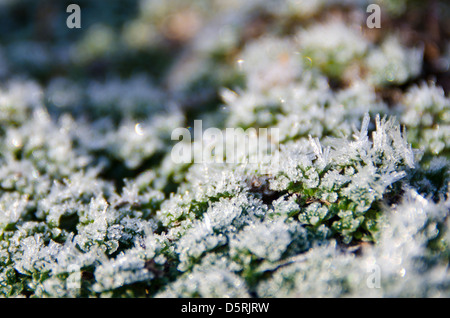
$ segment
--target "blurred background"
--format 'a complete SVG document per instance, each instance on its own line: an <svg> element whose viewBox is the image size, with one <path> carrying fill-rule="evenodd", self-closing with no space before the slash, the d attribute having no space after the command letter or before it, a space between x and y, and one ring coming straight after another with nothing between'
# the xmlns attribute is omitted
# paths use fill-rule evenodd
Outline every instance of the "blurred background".
<svg viewBox="0 0 450 318"><path fill-rule="evenodd" d="M33 0L1 0L0 5L0 77L3 81L13 77L26 77L34 79L45 87L56 89L74 85L72 94L55 102L68 107L75 103L74 91L78 88L79 98L88 93L93 81L104 81L108 79L133 79L136 75L143 76L160 90L171 93L194 92L197 98L203 97L202 103L214 102L217 87L240 84L235 65L241 51L249 42L264 36L286 36L295 34L299 28L336 18L352 24L364 25L367 16L366 9L371 2L380 5L382 12L382 29L362 29L366 37L373 43L379 42L387 35L397 33L406 46L424 47L424 65L414 80L420 80L432 76L447 92L450 86L448 74L449 38L449 5L447 1L379 0L336 1L332 0L263 0L238 1L200 0L133 0L121 1L81 0L77 1ZM66 27L66 8L71 2L81 6L82 29L70 29ZM185 97L182 103L191 104Z"/></svg>

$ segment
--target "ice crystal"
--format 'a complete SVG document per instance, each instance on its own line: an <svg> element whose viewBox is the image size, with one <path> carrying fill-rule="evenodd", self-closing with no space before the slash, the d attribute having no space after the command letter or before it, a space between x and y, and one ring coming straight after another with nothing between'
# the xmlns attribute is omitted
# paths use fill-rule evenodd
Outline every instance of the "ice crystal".
<svg viewBox="0 0 450 318"><path fill-rule="evenodd" d="M58 25L66 16L61 4L47 3L50 15L41 15L33 21L27 19L40 9L37 1L12 0L0 2L0 61L0 297L448 297L450 289L448 269L450 189L448 68L449 44L443 32L450 7L445 2L373 1L382 8L382 29L369 30L365 22L369 1L302 0L188 1L140 0L105 4L100 0L83 1L83 28L78 32ZM183 141L191 151L188 162L176 163L172 152L178 144L171 137L175 129L186 131L192 139ZM218 150L246 144L251 139L259 143L233 155ZM428 18L429 11L441 14L429 28L413 21ZM211 128L224 138L210 137ZM203 129L196 131L197 120L202 120Z"/></svg>

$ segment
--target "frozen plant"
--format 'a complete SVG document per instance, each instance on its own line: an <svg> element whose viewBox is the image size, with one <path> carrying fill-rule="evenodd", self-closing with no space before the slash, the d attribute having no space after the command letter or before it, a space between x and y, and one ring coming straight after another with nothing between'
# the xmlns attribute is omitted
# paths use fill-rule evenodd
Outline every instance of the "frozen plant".
<svg viewBox="0 0 450 318"><path fill-rule="evenodd" d="M404 96L401 102L403 109L401 120L408 128L409 139L415 147L419 148L436 155L447 152L448 154L450 135L450 100L448 96L445 96L444 90L433 83L422 83L421 85L411 87Z"/></svg>
<svg viewBox="0 0 450 318"><path fill-rule="evenodd" d="M382 28L369 30L365 23L369 1L304 0L198 1L137 0L104 4L102 0L82 1L83 28L77 31L56 27L66 16L61 3L47 0L45 15L35 0L1 1L0 63L0 297L446 297L450 296L449 255L450 165L449 150L448 43L444 32L450 6L444 1L375 1L382 9ZM193 137L184 143L191 151L188 159L202 158L205 150L225 160L175 161L172 153L180 141L171 137L179 129ZM243 146L251 138L259 143L238 154L220 153L219 147ZM202 120L203 128L196 131L197 120Z"/></svg>

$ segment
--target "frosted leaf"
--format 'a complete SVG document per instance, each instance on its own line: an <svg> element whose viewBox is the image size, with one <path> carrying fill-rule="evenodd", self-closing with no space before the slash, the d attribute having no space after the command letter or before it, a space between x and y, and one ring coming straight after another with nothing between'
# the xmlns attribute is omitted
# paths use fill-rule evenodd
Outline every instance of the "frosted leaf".
<svg viewBox="0 0 450 318"><path fill-rule="evenodd" d="M97 282L93 287L96 292L103 292L127 285L139 282L150 282L155 276L153 272L146 268L146 257L139 252L140 251L132 250L127 253L121 253L114 259L106 261L97 267L94 274Z"/></svg>
<svg viewBox="0 0 450 318"><path fill-rule="evenodd" d="M278 261L291 242L290 226L281 221L268 221L261 223L256 223L248 226L240 233L241 234L229 243L232 249L232 255L234 254L238 255L242 252L247 251L251 253L258 258L267 259L270 261Z"/></svg>
<svg viewBox="0 0 450 318"><path fill-rule="evenodd" d="M212 229L226 232L233 231L253 222L259 217L263 216L265 213L265 209L259 201L251 198L243 194L240 194L232 199L225 199L221 198L218 202L212 204L210 208L209 207L204 216L209 218L210 225Z"/></svg>
<svg viewBox="0 0 450 318"><path fill-rule="evenodd" d="M354 259L352 255L340 255L335 248L335 244L331 244L321 247L317 247L313 248L302 257L290 264L279 269L275 273L270 279L259 284L257 291L259 297L315 297L319 296L332 297L344 296L348 291L348 284L353 287L351 283L359 281L364 282L364 274ZM353 277L348 276L347 273L353 273Z"/></svg>
<svg viewBox="0 0 450 318"><path fill-rule="evenodd" d="M300 211L300 209L299 205L297 201L298 199L298 195L291 195L293 196L285 197L287 196L282 196L278 199L272 202L273 209L273 213L276 215L283 216L288 216L296 213Z"/></svg>
<svg viewBox="0 0 450 318"><path fill-rule="evenodd" d="M190 298L194 296L207 297L226 297L249 298L250 294L246 291L244 281L238 276L230 272L222 270L213 270L206 272L195 272L186 276L186 278L178 280L174 283L166 290L156 296L158 298L186 297Z"/></svg>
<svg viewBox="0 0 450 318"><path fill-rule="evenodd" d="M439 295L441 290L444 294L445 285L450 281L445 269L448 259L442 263L434 261L434 257L443 257L426 250L430 242L436 239L437 232L435 230L438 223L441 230L440 236L443 240L439 248L446 246L445 236L448 231L448 225L443 221L448 215L448 200L441 201L437 204L421 196L411 189L407 189L402 203L389 212L387 219L383 223L383 230L380 234L379 242L373 250L369 250L367 258L376 259L376 264L380 267L382 275L382 283L385 289L385 294L394 297L409 295Z"/></svg>
<svg viewBox="0 0 450 318"><path fill-rule="evenodd" d="M299 217L299 221L302 223L310 224L314 226L320 222L326 217L328 213L328 209L324 206L323 206L319 203L316 202L309 205L308 206L305 210L300 212Z"/></svg>
<svg viewBox="0 0 450 318"><path fill-rule="evenodd" d="M221 234L213 234L210 227L208 227L207 222L203 221L203 222L195 224L192 228L187 231L177 244L176 252L177 252L180 258L180 264L177 269L183 272L189 269L191 263L198 259L205 253L225 244L227 241L226 237Z"/></svg>
<svg viewBox="0 0 450 318"><path fill-rule="evenodd" d="M12 225L18 222L24 216L27 211L29 196L27 195L21 195L15 192L11 193L5 193L1 196L0 201L0 225L2 230L9 225Z"/></svg>
<svg viewBox="0 0 450 318"><path fill-rule="evenodd" d="M233 272L235 268L226 257L219 257L214 254L210 254L210 257L205 257L201 263L193 268L192 272L185 274L169 285L161 292L156 295L156 298L179 297L227 297L248 298L250 295L244 280L238 275Z"/></svg>

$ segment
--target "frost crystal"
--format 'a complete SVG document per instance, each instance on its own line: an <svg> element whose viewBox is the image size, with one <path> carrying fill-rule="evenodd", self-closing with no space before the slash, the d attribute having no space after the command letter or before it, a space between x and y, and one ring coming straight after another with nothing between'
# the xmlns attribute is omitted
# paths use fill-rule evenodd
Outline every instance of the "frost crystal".
<svg viewBox="0 0 450 318"><path fill-rule="evenodd" d="M38 1L12 0L0 2L0 250L0 297L450 297L449 257L450 153L449 44L444 32L450 11L449 1L337 0L168 1L162 0L111 1L106 6L102 0L84 1L82 33L56 26L65 21L61 5L46 0L45 15ZM370 29L366 22L368 4L378 4L382 10L381 29ZM175 131L184 131L183 142L192 152L179 164L172 153L181 140L172 139ZM248 146L244 151L220 153L220 148Z"/></svg>

